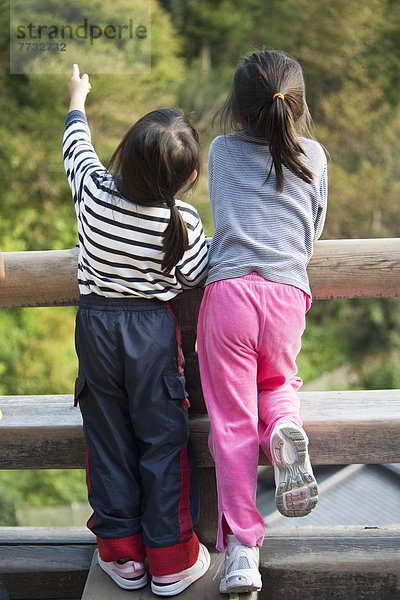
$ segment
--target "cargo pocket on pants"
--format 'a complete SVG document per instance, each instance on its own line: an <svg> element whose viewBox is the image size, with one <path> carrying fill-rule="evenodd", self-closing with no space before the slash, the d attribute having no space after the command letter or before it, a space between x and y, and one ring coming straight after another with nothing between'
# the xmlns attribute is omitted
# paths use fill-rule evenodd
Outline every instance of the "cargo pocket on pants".
<svg viewBox="0 0 400 600"><path fill-rule="evenodd" d="M185 388L185 379L183 374L175 373L167 373L162 376L169 395L168 406L169 438L169 442L180 443L186 443L189 438L189 422L188 409L189 403L187 399L187 394Z"/></svg>

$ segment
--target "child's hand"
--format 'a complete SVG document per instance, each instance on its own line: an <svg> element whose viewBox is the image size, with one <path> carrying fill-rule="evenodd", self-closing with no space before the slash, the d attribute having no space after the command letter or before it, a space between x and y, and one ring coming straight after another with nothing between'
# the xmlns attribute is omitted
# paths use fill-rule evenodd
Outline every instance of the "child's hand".
<svg viewBox="0 0 400 600"><path fill-rule="evenodd" d="M79 68L77 64L74 64L73 66L71 79L68 84L69 91L71 100L69 110L80 110L84 112L85 103L87 95L91 91L91 86L88 75L84 74L80 78L79 72Z"/></svg>

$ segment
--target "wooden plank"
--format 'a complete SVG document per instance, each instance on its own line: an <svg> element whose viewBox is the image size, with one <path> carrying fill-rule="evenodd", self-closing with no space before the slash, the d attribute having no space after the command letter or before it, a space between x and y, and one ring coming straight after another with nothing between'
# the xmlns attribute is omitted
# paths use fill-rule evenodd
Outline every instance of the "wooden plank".
<svg viewBox="0 0 400 600"><path fill-rule="evenodd" d="M298 528L277 532L267 533L261 554L260 567L263 580L261 599L280 600L293 596L310 600L321 600L321 598L331 598L347 600L391 600L399 597L400 583L400 527L391 528L364 529L360 528Z"/></svg>
<svg viewBox="0 0 400 600"><path fill-rule="evenodd" d="M400 525L375 528L351 527L300 527L268 530L260 554L260 566L263 582L263 589L259 595L260 600L281 600L288 597L315 600L327 597L346 600L390 600L398 597L400 586ZM0 578L4 581L12 599L29 600L65 598L69 600L80 597L84 588L84 581L91 561L93 565L83 593L83 600L116 600L120 597L127 597L127 593L121 590L103 573L92 559L94 544L67 544L69 534L63 536L60 530L53 532L16 528L16 538L21 543L9 545L1 541L10 537L10 528L0 529ZM218 577L213 581L215 567L178 597L182 600L225 600L229 597L218 593ZM128 593L132 600L149 600L154 598L148 586L142 590ZM254 600L256 595L240 595L240 600ZM30 538L37 535L41 542L32 546ZM58 541L58 545L44 545L46 539ZM212 566L217 558L217 554L212 552ZM72 531L72 536L80 536L79 532ZM64 540L65 546L59 545Z"/></svg>
<svg viewBox="0 0 400 600"><path fill-rule="evenodd" d="M396 297L400 296L400 238L383 238L381 239L350 239L318 241L315 245L314 254L309 264L308 273L314 299L347 298L367 298Z"/></svg>
<svg viewBox="0 0 400 600"><path fill-rule="evenodd" d="M87 580L81 600L126 600L128 592L130 600L153 600L156 598L151 591L150 582L146 587L139 590L126 592L118 587L99 567L97 561L97 553L95 553L92 562ZM177 596L181 600L229 600L229 596L219 593L219 577L212 581L216 570L211 568L205 575ZM257 600L257 594L255 593L237 595L240 600ZM215 553L211 555L211 563L212 565L218 557Z"/></svg>
<svg viewBox="0 0 400 600"><path fill-rule="evenodd" d="M185 293L179 295L171 301L171 306L180 326L182 336L183 350L185 357L190 353L195 351L195 347L197 335L197 328L198 314L203 294L203 288L196 288L194 289L185 291Z"/></svg>
<svg viewBox="0 0 400 600"><path fill-rule="evenodd" d="M197 352L184 353L185 359L185 364L184 371L185 369L186 388L189 397L191 408L191 414L206 414L206 409L203 396L200 377L198 357Z"/></svg>
<svg viewBox="0 0 400 600"><path fill-rule="evenodd" d="M9 600L9 595L4 585L0 579L0 600Z"/></svg>
<svg viewBox="0 0 400 600"><path fill-rule="evenodd" d="M199 485L200 507L199 521L195 529L200 540L205 544L211 544L215 543L218 520L218 504L216 480L215 467L210 467L199 469L198 474Z"/></svg>
<svg viewBox="0 0 400 600"><path fill-rule="evenodd" d="M95 548L94 543L63 545L59 543L54 545L34 544L10 544L0 545L0 578L3 582L12 600L38 600L66 598L70 600L74 598L80 598L85 584L91 559Z"/></svg>
<svg viewBox="0 0 400 600"><path fill-rule="evenodd" d="M4 583L12 600L54 600L63 598L70 600L81 598L96 543L95 536L85 527L62 527L56 528L34 527L0 527L0 578Z"/></svg>
<svg viewBox="0 0 400 600"><path fill-rule="evenodd" d="M0 546L20 545L67 545L65 544L81 545L96 544L96 538L94 534L85 527L81 526L63 527L8 527L4 526L0 528Z"/></svg>
<svg viewBox="0 0 400 600"><path fill-rule="evenodd" d="M400 297L400 238L383 238L358 240L349 239L317 241L308 269L312 292L315 299L381 297ZM31 252L5 252L4 257L6 278L0 287L0 307L47 306L77 305L79 296L76 278L77 268L77 248L67 250Z"/></svg>
<svg viewBox="0 0 400 600"><path fill-rule="evenodd" d="M80 410L73 406L73 397L69 395L59 395L55 396L32 396L0 397L0 405L4 413L3 418L0 422L0 468L4 469L17 468L84 468L85 464L84 456L85 448Z"/></svg>
<svg viewBox="0 0 400 600"><path fill-rule="evenodd" d="M365 391L331 392L300 392L304 426L310 438L310 453L313 464L380 464L400 461L400 390L371 390ZM0 406L4 416L0 423L0 469L60 468L84 468L84 443L80 410L73 407L71 395L54 396L0 396ZM191 435L199 467L213 467L213 462L208 450L207 440L209 427L208 417L204 415L193 415L191 419ZM267 464L265 456L260 453L260 464Z"/></svg>
<svg viewBox="0 0 400 600"><path fill-rule="evenodd" d="M77 270L78 248L64 250L50 251L11 252L3 252L6 273L6 277L0 289L0 306L9 308L16 307L53 306L74 305L78 303L79 294L77 280Z"/></svg>

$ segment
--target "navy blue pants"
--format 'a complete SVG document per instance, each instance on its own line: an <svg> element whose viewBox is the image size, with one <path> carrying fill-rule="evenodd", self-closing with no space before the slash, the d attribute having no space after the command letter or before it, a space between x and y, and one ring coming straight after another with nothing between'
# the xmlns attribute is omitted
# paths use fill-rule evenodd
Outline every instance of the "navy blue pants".
<svg viewBox="0 0 400 600"><path fill-rule="evenodd" d="M188 413L179 330L174 316L168 304L155 300L124 298L108 298L92 294L81 297L76 319L75 343L79 361L79 373L74 394L81 410L87 449L87 480L89 499L93 512L87 526L96 534L100 555L105 562L127 557L141 562L147 554L151 574L156 575L170 574L189 567L197 560L199 544L193 529L197 522L199 508L197 474L193 452L189 439Z"/></svg>

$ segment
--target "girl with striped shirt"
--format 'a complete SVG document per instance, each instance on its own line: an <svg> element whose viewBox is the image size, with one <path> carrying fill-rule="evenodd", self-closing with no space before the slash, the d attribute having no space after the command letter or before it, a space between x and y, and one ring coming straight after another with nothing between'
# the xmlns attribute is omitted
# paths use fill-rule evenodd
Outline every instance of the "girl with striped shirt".
<svg viewBox="0 0 400 600"><path fill-rule="evenodd" d="M221 593L261 590L258 547L262 545L264 536L264 520L255 505L259 444L273 464L276 484L276 506L287 517L305 516L316 506L318 491L308 456L308 439L302 427L297 391L301 384L295 361L300 348L306 313L311 304L311 293L307 275L307 265L313 250L313 243L321 234L325 219L327 196L327 169L324 151L318 143L308 137L298 137L301 132L307 133L309 117L301 68L298 62L282 52L262 51L245 58L236 69L231 94L222 112L222 121L231 126L235 132L215 138L211 145L209 159L209 190L215 230L209 250L209 270L198 323L198 346L202 387L211 425L209 444L216 466L219 507L217 550L227 550L220 585Z"/></svg>
<svg viewBox="0 0 400 600"><path fill-rule="evenodd" d="M204 574L209 566L209 554L192 530L198 519L198 489L193 451L189 441L188 413L179 330L169 302L186 288L199 285L207 271L207 247L201 221L194 206L175 198L177 193L193 186L200 167L200 151L197 133L179 110L161 109L145 115L128 131L115 152L108 170L101 164L92 146L85 111L86 97L91 88L87 74L80 76L78 66L74 65L69 87L71 101L65 127L63 146L65 168L72 193L78 222L79 246L78 276L80 299L76 322L76 347L79 360L79 372L74 393L82 412L87 451L87 479L90 503L94 511L87 524L97 537L99 566L123 589L137 589L146 585L148 580L144 561L147 556L153 592L164 597L179 593Z"/></svg>

